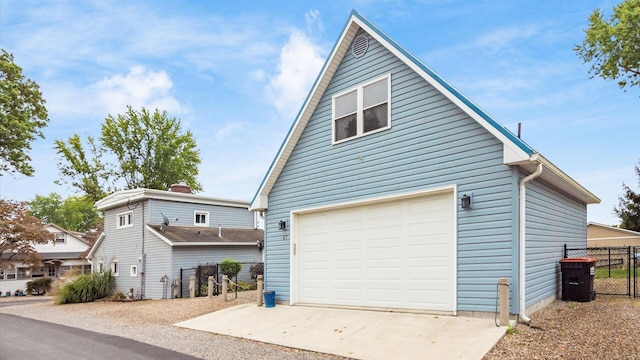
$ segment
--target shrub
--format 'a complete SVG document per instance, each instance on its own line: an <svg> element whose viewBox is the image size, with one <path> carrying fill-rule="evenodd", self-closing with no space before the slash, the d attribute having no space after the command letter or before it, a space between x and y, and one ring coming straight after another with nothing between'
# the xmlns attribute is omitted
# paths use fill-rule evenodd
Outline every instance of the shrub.
<svg viewBox="0 0 640 360"><path fill-rule="evenodd" d="M82 274L70 280L70 281L60 288L56 296L56 303L58 304L91 302L97 299L105 298L111 294L113 287L113 278L110 270L103 273L94 272L89 274Z"/></svg>
<svg viewBox="0 0 640 360"><path fill-rule="evenodd" d="M50 292L53 279L51 278L38 278L40 279L33 280L26 283L26 293L33 295L43 295L47 292Z"/></svg>
<svg viewBox="0 0 640 360"><path fill-rule="evenodd" d="M242 269L242 265L240 263L230 259L226 259L219 264L219 268L221 273L228 276L230 278L235 277L235 275L239 273Z"/></svg>
<svg viewBox="0 0 640 360"><path fill-rule="evenodd" d="M251 266L250 269L251 278L252 280L256 280L258 275L263 275L264 273L264 265L263 263L259 263Z"/></svg>

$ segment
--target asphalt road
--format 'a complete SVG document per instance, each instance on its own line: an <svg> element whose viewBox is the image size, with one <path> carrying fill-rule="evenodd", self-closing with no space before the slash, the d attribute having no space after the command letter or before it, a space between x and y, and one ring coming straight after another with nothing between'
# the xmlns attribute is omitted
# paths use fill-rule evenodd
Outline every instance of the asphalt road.
<svg viewBox="0 0 640 360"><path fill-rule="evenodd" d="M77 360L126 359L137 360L147 359L160 360L164 359L179 360L197 360L197 358L155 346L120 337L98 333L81 329L5 314L0 314L0 360L31 359L54 359Z"/></svg>

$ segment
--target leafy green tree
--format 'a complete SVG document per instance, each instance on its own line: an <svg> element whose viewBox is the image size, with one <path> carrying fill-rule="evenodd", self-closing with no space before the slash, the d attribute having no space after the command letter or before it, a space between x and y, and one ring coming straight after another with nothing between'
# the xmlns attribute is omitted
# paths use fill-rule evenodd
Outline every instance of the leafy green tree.
<svg viewBox="0 0 640 360"><path fill-rule="evenodd" d="M640 192L634 192L630 187L623 183L623 190L624 192L623 196L619 197L619 201L618 206L614 207L614 214L621 219L620 227L626 229L634 231L640 231ZM640 160L635 168L635 172L638 177L638 185L640 188Z"/></svg>
<svg viewBox="0 0 640 360"><path fill-rule="evenodd" d="M76 134L66 141L56 140L55 147L60 157L58 165L61 175L57 183L62 184L67 183L75 187L95 201L100 199L110 192L121 189L145 188L166 190L173 184L183 180L195 191L203 190L197 180L198 166L201 162L195 139L190 131L182 132L181 124L178 119L169 117L166 111L155 110L152 114L143 107L139 112L129 106L125 114L109 115L102 126L100 139L96 140L89 136L87 142L90 151L85 150L80 137ZM103 161L103 158L113 159L113 163Z"/></svg>
<svg viewBox="0 0 640 360"><path fill-rule="evenodd" d="M574 49L579 57L586 63L592 63L590 72L605 79L617 80L620 87L640 85L640 0L626 0L614 7L613 15L607 20L604 19L604 14L600 9L596 9L589 18L589 26L585 31L586 37L581 46L577 45Z"/></svg>
<svg viewBox="0 0 640 360"><path fill-rule="evenodd" d="M54 240L55 235L44 228L40 220L29 213L26 203L0 199L0 268L8 268L13 260L19 260L23 263L29 265L35 265L39 263L41 258L34 248L34 244L43 244Z"/></svg>
<svg viewBox="0 0 640 360"><path fill-rule="evenodd" d="M29 176L33 175L34 170L30 163L31 159L28 153L31 148L31 144L37 137L44 138L41 128L46 127L49 120L44 100L37 84L30 79L25 79L22 73L22 68L15 64L13 55L2 49L0 53L0 176L4 173L19 173Z"/></svg>
<svg viewBox="0 0 640 360"><path fill-rule="evenodd" d="M102 221L100 213L95 207L93 202L88 196L71 196L64 200L56 193L52 193L47 196L36 195L33 200L28 204L32 215L38 217L44 224L49 223L54 223L68 230L84 232L97 227Z"/></svg>

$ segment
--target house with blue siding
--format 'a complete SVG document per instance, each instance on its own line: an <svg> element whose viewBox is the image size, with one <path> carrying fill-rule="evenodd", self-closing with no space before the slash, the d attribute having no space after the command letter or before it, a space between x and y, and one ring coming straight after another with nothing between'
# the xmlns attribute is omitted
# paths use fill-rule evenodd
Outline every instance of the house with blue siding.
<svg viewBox="0 0 640 360"><path fill-rule="evenodd" d="M600 202L597 197L499 123L359 13L353 11L249 207L265 219L265 289L275 291L277 302L390 310L397 309L468 315L495 312L497 283L502 277L510 280L510 312L528 322L527 314L555 300L561 288L559 261L563 255L563 245L586 246L587 205Z"/></svg>
<svg viewBox="0 0 640 360"><path fill-rule="evenodd" d="M172 297L171 285L175 279L180 277L180 270L207 264L215 264L230 259L243 263L262 262L263 230L257 228L254 214L248 210L249 202L215 198L192 194L188 186L183 184L176 184L168 191L148 189L137 189L118 191L97 202L95 207L104 212L104 231L89 252L88 257L92 264L92 270L100 272L110 269L114 275L116 290L127 294L133 288L133 296L137 298L155 299Z"/></svg>

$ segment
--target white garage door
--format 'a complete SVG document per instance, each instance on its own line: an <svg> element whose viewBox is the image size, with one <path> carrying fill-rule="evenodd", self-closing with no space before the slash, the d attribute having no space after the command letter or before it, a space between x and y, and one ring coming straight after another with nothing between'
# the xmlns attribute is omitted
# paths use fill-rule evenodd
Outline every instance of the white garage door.
<svg viewBox="0 0 640 360"><path fill-rule="evenodd" d="M294 302L317 304L441 311L455 311L455 254L454 217L455 205L452 192L436 194L314 212L295 214L295 254L293 258L295 275L293 279Z"/></svg>

